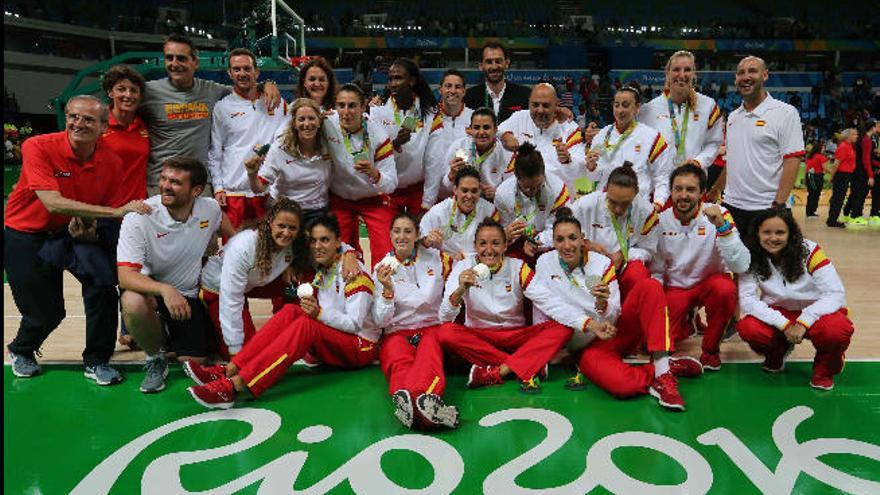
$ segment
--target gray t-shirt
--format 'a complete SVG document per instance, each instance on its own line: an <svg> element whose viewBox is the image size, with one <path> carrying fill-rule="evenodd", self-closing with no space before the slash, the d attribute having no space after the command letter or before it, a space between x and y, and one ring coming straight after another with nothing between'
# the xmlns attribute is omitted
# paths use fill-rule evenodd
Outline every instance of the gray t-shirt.
<svg viewBox="0 0 880 495"><path fill-rule="evenodd" d="M231 87L208 80L195 78L193 87L186 90L177 89L167 77L147 82L145 94L138 111L148 126L150 138L150 152L147 173L147 186L157 186L162 165L167 158L179 155L189 155L199 159L207 166L207 161L210 139L213 107L216 103L232 91Z"/></svg>

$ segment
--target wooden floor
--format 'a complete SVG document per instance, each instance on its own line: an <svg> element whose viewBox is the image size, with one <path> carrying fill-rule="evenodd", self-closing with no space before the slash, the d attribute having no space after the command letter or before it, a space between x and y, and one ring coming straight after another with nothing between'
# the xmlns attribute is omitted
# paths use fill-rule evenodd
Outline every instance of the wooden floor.
<svg viewBox="0 0 880 495"><path fill-rule="evenodd" d="M795 206L795 214L804 229L806 237L819 243L834 263L842 278L847 291L847 301L856 331L847 354L848 359L880 359L880 270L880 229L846 230L827 228L824 223L826 207L820 207L820 217L804 221L804 206ZM47 340L42 349L42 362L79 362L84 342L85 322L79 284L66 273L64 286L67 316L60 326ZM21 318L12 298L8 285L4 283L4 348L14 337ZM757 360L757 356L737 337L722 346L722 358L727 361L744 360ZM269 301L253 300L251 306L255 322L259 327L271 314ZM143 361L143 353L130 351L118 345L113 360L120 362ZM693 355L699 355L699 339L692 338L678 346L681 352ZM814 349L806 342L796 348L792 358L812 358Z"/></svg>

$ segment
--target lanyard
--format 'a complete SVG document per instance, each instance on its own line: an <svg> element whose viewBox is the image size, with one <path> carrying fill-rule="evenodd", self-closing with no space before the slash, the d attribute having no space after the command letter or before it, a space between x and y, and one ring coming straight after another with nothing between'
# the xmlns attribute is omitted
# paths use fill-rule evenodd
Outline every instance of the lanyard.
<svg viewBox="0 0 880 495"><path fill-rule="evenodd" d="M558 258L559 265L573 287L582 288L580 284L579 285L574 276L574 272L576 269L580 269L581 273L584 274L583 251L581 254L581 261L578 267L574 269L569 269L568 265L563 261L561 257Z"/></svg>
<svg viewBox="0 0 880 495"><path fill-rule="evenodd" d="M402 122L396 102L394 98L391 99L392 104L394 120L398 128L400 128ZM406 111L402 112L405 118L410 112L410 109ZM420 123L421 118L417 115L417 119ZM411 108L413 111L415 108L415 104Z"/></svg>
<svg viewBox="0 0 880 495"><path fill-rule="evenodd" d="M621 228L617 221L616 217L609 207L608 212L611 219L612 225L617 237L623 258L624 262L628 261L628 251L629 247L628 242L628 227L631 208L627 211L626 220ZM606 209L607 207L607 201L606 203Z"/></svg>
<svg viewBox="0 0 880 495"><path fill-rule="evenodd" d="M336 275L336 264L335 261L330 268L326 270L317 269L315 276L313 280L313 284L320 289L329 289L333 283L335 279Z"/></svg>
<svg viewBox="0 0 880 495"><path fill-rule="evenodd" d="M472 139L471 146L471 154L472 160L476 167L478 167L491 155L495 148L495 143L493 142L492 146L488 150L482 154L478 154L475 143Z"/></svg>
<svg viewBox="0 0 880 495"><path fill-rule="evenodd" d="M355 151L352 147L350 140L350 136L355 133L348 133L342 128L343 139L346 150L353 156L358 154L364 151L369 151L369 135L366 120L362 118L361 124L361 128L363 132L363 142L361 148Z"/></svg>
<svg viewBox="0 0 880 495"><path fill-rule="evenodd" d="M618 141L612 146L609 145L611 134L613 129L616 128L615 124L612 124L612 128L606 134L604 140L603 146L606 151L609 155L615 153L626 139L631 135L637 125L634 119L630 124L626 130L621 135Z"/></svg>
<svg viewBox="0 0 880 495"><path fill-rule="evenodd" d="M675 136L676 152L676 156L680 158L684 156L685 150L685 142L688 128L690 107L689 105L685 104L685 110L682 119L682 126L680 132L677 123L673 101L667 97L667 99L669 110L669 115L673 132Z"/></svg>
<svg viewBox="0 0 880 495"><path fill-rule="evenodd" d="M464 224L460 228L454 225L454 221L457 213L457 201L453 200L452 206L448 223L449 237L451 237L453 233L458 233L465 232L475 218L477 209L476 204L472 211L467 215Z"/></svg>
<svg viewBox="0 0 880 495"><path fill-rule="evenodd" d="M515 193L514 216L517 217L522 217L527 224L530 224L540 210L541 202L542 190L539 191L534 198L530 198L534 206L534 208L532 212L528 214L523 214L523 202L519 200L521 195L525 195L517 188Z"/></svg>

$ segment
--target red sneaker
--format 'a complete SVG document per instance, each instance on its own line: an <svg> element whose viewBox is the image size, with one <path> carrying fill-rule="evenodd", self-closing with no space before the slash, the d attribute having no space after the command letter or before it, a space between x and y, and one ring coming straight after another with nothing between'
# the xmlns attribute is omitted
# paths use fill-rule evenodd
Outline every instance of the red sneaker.
<svg viewBox="0 0 880 495"><path fill-rule="evenodd" d="M719 371L721 367L721 361L719 353L710 353L703 351L699 359L699 360L704 370Z"/></svg>
<svg viewBox="0 0 880 495"><path fill-rule="evenodd" d="M810 386L813 388L823 390L833 390L834 386L833 378L829 377L825 377L814 374L810 382Z"/></svg>
<svg viewBox="0 0 880 495"><path fill-rule="evenodd" d="M477 388L489 385L495 385L504 383L500 375L498 367L492 366L481 366L473 365L470 371L467 386L470 388Z"/></svg>
<svg viewBox="0 0 880 495"><path fill-rule="evenodd" d="M186 375L190 377L197 385L201 386L226 377L225 372L225 367L221 365L204 366L192 360L188 360L181 365Z"/></svg>
<svg viewBox="0 0 880 495"><path fill-rule="evenodd" d="M695 377L700 376L703 372L703 366L700 361L692 357L675 357L669 359L670 371L675 377Z"/></svg>
<svg viewBox="0 0 880 495"><path fill-rule="evenodd" d="M198 403L208 408L213 408L226 409L231 408L234 404L236 393L234 386L231 380L225 377L201 386L189 387L187 390Z"/></svg>
<svg viewBox="0 0 880 495"><path fill-rule="evenodd" d="M782 353L776 352L772 352L765 355L765 360L762 366L763 371L774 374L782 372L784 369L786 358L790 355L794 348L794 344L788 344L786 348Z"/></svg>
<svg viewBox="0 0 880 495"><path fill-rule="evenodd" d="M658 399L659 404L664 407L672 410L685 411L685 404L678 390L676 378L670 371L660 376L655 378L649 388L649 393L653 396Z"/></svg>

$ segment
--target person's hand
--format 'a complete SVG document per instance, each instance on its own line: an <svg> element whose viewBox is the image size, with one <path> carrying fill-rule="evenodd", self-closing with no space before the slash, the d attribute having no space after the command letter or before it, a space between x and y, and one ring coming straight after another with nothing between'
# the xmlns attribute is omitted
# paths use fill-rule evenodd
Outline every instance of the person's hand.
<svg viewBox="0 0 880 495"><path fill-rule="evenodd" d="M384 288L384 292L392 293L393 295L394 289L394 285L392 277L394 270L389 264L381 264L377 269L376 274L377 278Z"/></svg>
<svg viewBox="0 0 880 495"><path fill-rule="evenodd" d="M608 284L598 283L596 285L590 288L590 293L595 299L595 307L598 312L602 313L607 310L608 300L611 294L610 288Z"/></svg>
<svg viewBox="0 0 880 495"><path fill-rule="evenodd" d="M664 208L664 204L663 203L655 202L653 204L653 208L654 212L659 214L663 209Z"/></svg>
<svg viewBox="0 0 880 495"><path fill-rule="evenodd" d="M368 176L373 183L378 182L380 176L378 169L376 169L371 161L367 159L361 159L354 163L354 168L357 172L362 173Z"/></svg>
<svg viewBox="0 0 880 495"><path fill-rule="evenodd" d="M718 149L717 157L718 156L725 156L727 151L726 146L727 145L721 145Z"/></svg>
<svg viewBox="0 0 880 495"><path fill-rule="evenodd" d="M78 241L85 242L97 242L99 239L97 235L97 222L93 219L87 221L79 217L73 217L68 224L68 231L72 238Z"/></svg>
<svg viewBox="0 0 880 495"><path fill-rule="evenodd" d="M620 273L622 266L623 268L624 260L621 250L611 254L610 258L614 266L617 273Z"/></svg>
<svg viewBox="0 0 880 495"><path fill-rule="evenodd" d="M361 271L355 251L347 251L341 256L342 260L342 273L343 279L347 282L352 281Z"/></svg>
<svg viewBox="0 0 880 495"><path fill-rule="evenodd" d="M478 279L477 275L473 269L465 269L460 273L459 278L459 289L465 291L476 284Z"/></svg>
<svg viewBox="0 0 880 495"><path fill-rule="evenodd" d="M454 183L455 177L458 171L462 168L466 166L465 160L460 157L455 157L450 163L450 169L448 175L449 181Z"/></svg>
<svg viewBox="0 0 880 495"><path fill-rule="evenodd" d="M587 240L584 244L584 248L589 251L597 252L598 253L609 258L612 258L612 255L606 250L604 246L599 243Z"/></svg>
<svg viewBox="0 0 880 495"><path fill-rule="evenodd" d="M427 248L432 248L441 249L443 242L443 235L440 230L434 229L422 238L422 245Z"/></svg>
<svg viewBox="0 0 880 495"><path fill-rule="evenodd" d="M278 107L282 100L280 92L276 84L271 81L266 81L263 86L263 98L268 112L272 114L274 109Z"/></svg>
<svg viewBox="0 0 880 495"><path fill-rule="evenodd" d="M490 201L494 201L495 193L496 189L492 184L481 183L480 186L482 195L486 200Z"/></svg>
<svg viewBox="0 0 880 495"><path fill-rule="evenodd" d="M317 299L313 296L309 296L300 299L300 306L304 313L313 319L316 319L320 311L320 307Z"/></svg>
<svg viewBox="0 0 880 495"><path fill-rule="evenodd" d="M513 152L517 150L519 146L519 142L518 141L512 132L505 132L501 137L502 146L507 150Z"/></svg>
<svg viewBox="0 0 880 495"><path fill-rule="evenodd" d="M395 138L392 142L392 144L395 150L399 151L401 147L405 144L410 141L411 135L411 130L401 127L398 132L397 136Z"/></svg>
<svg viewBox="0 0 880 495"><path fill-rule="evenodd" d="M561 164L567 164L571 162L571 156L565 141L560 140L555 146L558 160Z"/></svg>
<svg viewBox="0 0 880 495"><path fill-rule="evenodd" d="M800 323L797 322L787 327L784 331L784 334L788 342L792 344L800 344L802 341L807 331L806 327Z"/></svg>
<svg viewBox="0 0 880 495"><path fill-rule="evenodd" d="M869 188L873 188L875 183L875 178L872 177L868 179L868 186Z"/></svg>
<svg viewBox="0 0 880 495"><path fill-rule="evenodd" d="M600 155L599 151L591 149L587 154L586 159L586 166L588 171L592 172L597 168L598 162Z"/></svg>
<svg viewBox="0 0 880 495"><path fill-rule="evenodd" d="M709 220L711 222L717 227L721 227L725 221L721 210L719 206L715 204L711 204L703 209L703 212Z"/></svg>
<svg viewBox="0 0 880 495"><path fill-rule="evenodd" d="M574 115L570 108L561 106L557 106L555 117L558 122L563 123L571 121L574 119Z"/></svg>
<svg viewBox="0 0 880 495"><path fill-rule="evenodd" d="M601 340L607 340L612 338L616 335L617 331L616 327L611 323L593 320L591 320L587 325L587 329L596 335Z"/></svg>
<svg viewBox="0 0 880 495"><path fill-rule="evenodd" d="M513 242L522 235L526 228L527 224L522 218L518 218L511 222L505 229L505 233L509 243Z"/></svg>
<svg viewBox="0 0 880 495"><path fill-rule="evenodd" d="M372 107L379 106L383 105L383 102L381 96L377 94L372 97L369 101L369 106Z"/></svg>
<svg viewBox="0 0 880 495"><path fill-rule="evenodd" d="M681 164L680 163L679 167L684 165L689 164L699 167L701 167L701 164L695 159L691 158L686 160Z"/></svg>
<svg viewBox="0 0 880 495"><path fill-rule="evenodd" d="M586 127L583 132L584 140L587 146L591 145L593 139L600 129L595 121L591 121Z"/></svg>
<svg viewBox="0 0 880 495"><path fill-rule="evenodd" d="M227 206L227 195L225 191L221 190L219 191L214 192L214 198L218 203L221 207L223 207Z"/></svg>
<svg viewBox="0 0 880 495"><path fill-rule="evenodd" d="M298 279L296 271L292 266L288 266L282 273L282 280L286 286L295 285L293 284L298 284Z"/></svg>
<svg viewBox="0 0 880 495"><path fill-rule="evenodd" d="M173 320L180 321L189 320L191 317L191 309L189 304L185 297L172 286L166 284L161 291L161 296L165 305L168 310L170 315Z"/></svg>
<svg viewBox="0 0 880 495"><path fill-rule="evenodd" d="M259 170L260 167L265 160L265 156L260 156L256 155L247 159L244 163L246 170L249 174L256 174Z"/></svg>
<svg viewBox="0 0 880 495"><path fill-rule="evenodd" d="M121 217L130 212L146 215L152 213L152 208L148 205L142 200L132 200L121 207L117 208L117 212L116 217Z"/></svg>

